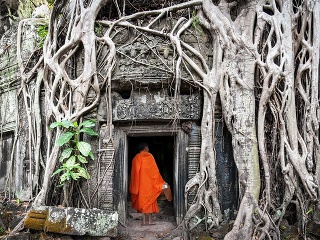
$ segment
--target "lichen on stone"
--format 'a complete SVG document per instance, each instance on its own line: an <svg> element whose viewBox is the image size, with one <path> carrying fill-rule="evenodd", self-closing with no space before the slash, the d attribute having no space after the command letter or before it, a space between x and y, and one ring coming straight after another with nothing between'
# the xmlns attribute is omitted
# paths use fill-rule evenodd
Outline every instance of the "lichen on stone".
<svg viewBox="0 0 320 240"><path fill-rule="evenodd" d="M47 1L45 0L22 0L24 1L19 1L18 14L20 19L29 18L31 17L33 12L36 7L38 7L42 5L49 5Z"/></svg>

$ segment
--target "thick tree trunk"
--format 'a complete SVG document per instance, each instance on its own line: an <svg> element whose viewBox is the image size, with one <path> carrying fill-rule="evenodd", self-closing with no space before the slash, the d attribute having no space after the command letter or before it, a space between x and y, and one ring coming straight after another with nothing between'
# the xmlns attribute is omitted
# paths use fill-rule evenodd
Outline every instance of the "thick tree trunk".
<svg viewBox="0 0 320 240"><path fill-rule="evenodd" d="M244 18L240 18L236 23L238 29L242 29L242 33L236 33L232 22L223 15L217 7L213 5L211 1L204 1L203 9L211 22L211 26L215 26L220 40L221 40L224 53L223 65L225 74L221 84L220 93L224 118L231 133L234 152L234 158L238 171L240 190L241 203L239 212L232 231L226 237L226 239L250 239L252 234L252 217L254 206L256 206L259 198L260 188L260 175L258 149L257 139L256 135L254 82L255 60L252 49L253 49L251 38L252 38L253 24L255 20L255 8L249 5ZM227 37L227 31L230 37Z"/></svg>
<svg viewBox="0 0 320 240"><path fill-rule="evenodd" d="M93 0L87 8L82 1L78 2L55 2L49 25L49 32L44 45L45 78L46 92L49 105L47 120L48 125L55 121L67 120L76 121L80 118L87 112L97 106L100 99L100 84L104 85L103 81L99 82L97 74L96 51L96 37L94 31L94 26L97 15L102 6L108 0ZM43 183L40 191L34 202L35 205L44 204L46 200L51 177L58 162L59 147L52 147L52 143L49 138L48 144L49 154L48 152ZM82 71L75 80L68 75L66 68L67 61L74 57L78 49L80 49L80 57L83 57L83 64L82 69L76 69L75 71ZM64 45L57 48L59 35L59 31L65 31L60 29L62 27L55 17L59 18L60 12L63 7L70 11L67 15L70 21L66 22L69 26ZM90 92L96 96L90 103L87 97ZM60 133L58 130L55 137L59 137Z"/></svg>
<svg viewBox="0 0 320 240"><path fill-rule="evenodd" d="M253 77L255 61L251 57L243 53L242 56L243 61L240 67L244 70L242 73L242 80L246 83L247 88L238 85L231 80L231 84L228 87L232 93L228 102L223 108L228 111L224 114L232 114L226 117L230 120L234 158L238 171L238 178L240 190L240 194L241 202L236 220L232 231L224 239L251 239L253 229L252 216L254 208L258 202L260 190L260 174L258 150L257 137L256 139L255 110L254 81ZM225 92L225 88L229 79L226 78L221 92Z"/></svg>
<svg viewBox="0 0 320 240"><path fill-rule="evenodd" d="M311 125L316 133L319 132L319 104L319 78L320 46L320 31L318 26L320 26L320 14L318 14L320 11L320 2L316 1L313 11L314 29L314 35L312 39L314 44L312 54L313 63L312 64L312 81L313 83L312 88L312 92L313 100L311 103L311 115L314 120L313 120ZM315 141L314 147L315 155L314 155L316 167L316 173L317 183L320 184L320 153L319 138L319 134L314 134L312 136L314 143ZM318 200L320 196L320 188L318 188ZM320 220L320 214L319 212L318 220ZM320 205L318 209L320 210Z"/></svg>

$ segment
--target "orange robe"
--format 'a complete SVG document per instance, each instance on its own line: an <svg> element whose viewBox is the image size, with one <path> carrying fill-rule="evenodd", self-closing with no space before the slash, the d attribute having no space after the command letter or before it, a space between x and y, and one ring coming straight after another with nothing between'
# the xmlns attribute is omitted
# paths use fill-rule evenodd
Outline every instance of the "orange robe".
<svg viewBox="0 0 320 240"><path fill-rule="evenodd" d="M162 187L165 182L160 174L159 170L157 166L154 158L152 154L144 150L135 156L132 162L131 177L130 185L129 190L131 194L131 199L132 207L139 212L146 213L152 213L159 212L158 204L156 200L162 191Z"/></svg>

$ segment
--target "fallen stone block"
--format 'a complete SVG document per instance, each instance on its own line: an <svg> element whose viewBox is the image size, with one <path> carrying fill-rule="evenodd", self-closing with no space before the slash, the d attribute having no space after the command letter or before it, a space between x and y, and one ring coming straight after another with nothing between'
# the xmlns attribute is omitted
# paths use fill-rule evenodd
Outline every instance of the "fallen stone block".
<svg viewBox="0 0 320 240"><path fill-rule="evenodd" d="M70 208L72 207L65 208L50 206L41 206L39 207L35 207L31 209L24 223L24 227L26 228L48 232L58 233L72 235L81 235L98 236L117 237L118 213L97 209Z"/></svg>

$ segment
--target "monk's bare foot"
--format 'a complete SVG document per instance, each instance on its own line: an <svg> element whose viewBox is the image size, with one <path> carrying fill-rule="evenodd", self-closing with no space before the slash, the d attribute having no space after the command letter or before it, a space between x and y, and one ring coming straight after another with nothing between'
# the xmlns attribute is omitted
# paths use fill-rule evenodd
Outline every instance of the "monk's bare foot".
<svg viewBox="0 0 320 240"><path fill-rule="evenodd" d="M149 225L156 225L156 223L149 223Z"/></svg>

